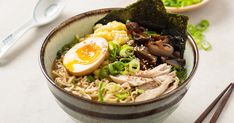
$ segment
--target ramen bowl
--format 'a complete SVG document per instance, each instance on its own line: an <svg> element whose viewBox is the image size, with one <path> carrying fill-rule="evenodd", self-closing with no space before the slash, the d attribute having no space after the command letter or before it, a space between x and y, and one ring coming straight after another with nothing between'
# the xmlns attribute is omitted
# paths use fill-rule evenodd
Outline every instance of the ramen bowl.
<svg viewBox="0 0 234 123"><path fill-rule="evenodd" d="M45 40L41 48L40 55L40 66L43 73L46 79L50 90L54 96L59 106L69 115L75 120L80 122L89 123L140 123L144 122L151 123L149 122L157 123L161 122L167 118L179 105L189 88L190 82L196 71L198 63L198 50L193 39L189 35L184 56L187 62L186 67L188 71L188 77L184 83L181 86L169 93L161 96L157 98L145 101L132 103L101 103L83 98L73 94L67 91L55 84L53 77L51 73L53 64L56 57L57 51L72 40L77 33L81 37L87 34L92 33L92 29L95 23L115 8L111 8L109 9L102 9L90 11L73 17L67 20L52 30Z"/></svg>

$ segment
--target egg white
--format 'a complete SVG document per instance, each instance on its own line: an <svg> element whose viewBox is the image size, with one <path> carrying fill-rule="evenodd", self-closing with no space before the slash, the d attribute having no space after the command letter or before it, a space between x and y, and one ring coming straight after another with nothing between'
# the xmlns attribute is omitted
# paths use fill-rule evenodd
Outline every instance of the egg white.
<svg viewBox="0 0 234 123"><path fill-rule="evenodd" d="M65 54L63 59L63 63L66 69L72 74L78 76L88 75L89 74L96 70L103 62L108 54L108 41L107 43L106 39L99 37L91 37L79 43L74 46ZM77 54L76 52L77 50L78 49L90 43L94 43L101 48L101 52L97 59L93 63L87 64L80 64L78 63L72 64L73 69L71 70L69 69L68 64L74 60L81 61L81 60Z"/></svg>

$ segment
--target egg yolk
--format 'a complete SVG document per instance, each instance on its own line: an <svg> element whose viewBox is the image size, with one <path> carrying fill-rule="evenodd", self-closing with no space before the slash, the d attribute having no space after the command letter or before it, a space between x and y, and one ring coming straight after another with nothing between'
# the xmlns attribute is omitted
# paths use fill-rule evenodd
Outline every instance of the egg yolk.
<svg viewBox="0 0 234 123"><path fill-rule="evenodd" d="M100 46L99 46L94 43L90 43L92 44L87 44L82 47L78 48L76 51L77 57L78 55L79 60L74 60L70 62L66 65L70 71L73 71L74 70L73 67L74 64L80 64L85 65L90 64L96 61L99 56L100 56L101 52L102 51Z"/></svg>
<svg viewBox="0 0 234 123"><path fill-rule="evenodd" d="M99 56L101 54L101 50L100 46L99 46L94 43L90 44L88 44L84 46L77 49L76 53L80 60L82 61L80 61L81 63L79 64L90 64L94 62L95 62L95 61Z"/></svg>

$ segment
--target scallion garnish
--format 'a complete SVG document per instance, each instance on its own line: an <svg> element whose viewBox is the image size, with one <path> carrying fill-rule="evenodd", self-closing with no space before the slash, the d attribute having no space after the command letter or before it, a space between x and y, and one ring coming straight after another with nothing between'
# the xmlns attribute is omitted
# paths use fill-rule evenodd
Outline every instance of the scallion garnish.
<svg viewBox="0 0 234 123"><path fill-rule="evenodd" d="M183 7L188 6L202 2L202 0L162 0L165 6L170 7Z"/></svg>
<svg viewBox="0 0 234 123"><path fill-rule="evenodd" d="M196 25L188 24L187 31L191 34L195 41L198 47L201 48L206 51L212 48L211 44L207 41L205 39L204 33L207 29L208 31L209 25L209 24L208 20L203 20L201 21L197 24Z"/></svg>
<svg viewBox="0 0 234 123"><path fill-rule="evenodd" d="M95 80L95 79L92 75L88 75L87 77L87 81L90 82L96 81Z"/></svg>
<svg viewBox="0 0 234 123"><path fill-rule="evenodd" d="M103 92L104 88L103 90L104 86L104 83L102 82L100 82L98 88L98 100L99 102L103 102L104 101L103 96Z"/></svg>
<svg viewBox="0 0 234 123"><path fill-rule="evenodd" d="M124 100L125 99L130 95L126 92L120 92L115 95L118 99L119 100Z"/></svg>

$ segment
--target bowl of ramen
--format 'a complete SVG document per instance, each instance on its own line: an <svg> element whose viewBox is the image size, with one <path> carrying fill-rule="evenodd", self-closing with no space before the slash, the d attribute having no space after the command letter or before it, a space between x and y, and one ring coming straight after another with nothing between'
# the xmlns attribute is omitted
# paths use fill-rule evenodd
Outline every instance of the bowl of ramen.
<svg viewBox="0 0 234 123"><path fill-rule="evenodd" d="M99 122L108 122L115 123L124 122L131 123L154 122L160 122L166 119L178 106L189 88L190 82L196 71L198 63L198 51L195 43L191 36L187 34L186 30L188 18L182 15L167 13L160 0L142 0L125 8L113 8L94 10L77 15L63 22L50 33L45 40L41 48L40 55L40 66L44 75L48 81L49 88L61 108L75 120L86 123ZM143 6L152 4L158 5L154 10ZM148 16L140 13L149 11L152 16ZM136 13L141 15L134 16ZM159 18L155 21L154 17Z"/></svg>

